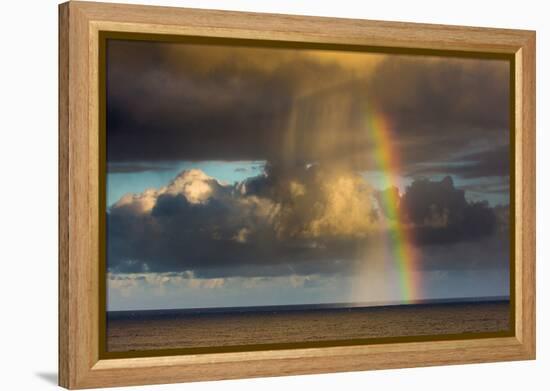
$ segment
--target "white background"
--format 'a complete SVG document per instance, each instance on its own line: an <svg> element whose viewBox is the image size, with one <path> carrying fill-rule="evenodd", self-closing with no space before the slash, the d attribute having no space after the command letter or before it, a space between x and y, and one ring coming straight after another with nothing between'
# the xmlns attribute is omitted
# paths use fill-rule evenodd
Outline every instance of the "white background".
<svg viewBox="0 0 550 391"><path fill-rule="evenodd" d="M0 143L1 174L0 201L0 277L1 301L0 390L38 390L55 388L57 373L57 64L57 0L27 0L1 2L0 91L1 100ZM537 168L537 233L537 271L538 277L537 298L538 360L534 361L334 374L143 387L133 389L206 391L219 389L232 390L328 389L387 390L531 390L548 389L550 383L548 281L550 187L546 175L550 165L548 120L550 62L548 50L550 13L545 10L546 1L469 1L386 0L377 2L352 0L300 1L282 0L260 1L247 0L215 1L135 1L134 3L311 15L527 29L537 30Z"/></svg>

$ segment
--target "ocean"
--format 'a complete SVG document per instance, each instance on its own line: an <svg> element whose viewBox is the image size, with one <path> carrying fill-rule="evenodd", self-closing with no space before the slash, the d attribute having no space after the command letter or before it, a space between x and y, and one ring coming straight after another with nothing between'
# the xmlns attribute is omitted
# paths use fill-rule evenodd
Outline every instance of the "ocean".
<svg viewBox="0 0 550 391"><path fill-rule="evenodd" d="M107 352L122 352L167 349L290 343L412 336L483 333L504 332L510 330L510 302L506 299L475 299L467 301L442 300L403 305L389 305L333 304L192 309L138 311L111 311L107 313Z"/></svg>

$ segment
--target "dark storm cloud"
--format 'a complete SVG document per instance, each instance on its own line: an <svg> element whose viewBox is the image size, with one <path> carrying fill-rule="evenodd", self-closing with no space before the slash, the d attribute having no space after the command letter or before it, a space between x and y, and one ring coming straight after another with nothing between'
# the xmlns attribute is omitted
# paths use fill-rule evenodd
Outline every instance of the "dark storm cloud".
<svg viewBox="0 0 550 391"><path fill-rule="evenodd" d="M412 131L422 130L421 125L466 125L463 130L474 132L479 131L474 128L497 129L501 131L508 127L508 75L508 63L501 61L458 59L424 60L420 57L399 57L395 59L390 57L383 65L377 69L376 75L369 84L371 94L377 97L377 102L392 119Z"/></svg>
<svg viewBox="0 0 550 391"><path fill-rule="evenodd" d="M490 168L485 165L473 165L459 173L472 177L485 176L488 169L497 170L499 174L509 169L506 164L509 140L509 68L507 62L466 60L442 61L438 63L428 63L409 58L395 61L389 59L378 71L369 84L369 90L379 106L391 120L402 154L402 160L406 167L413 167L417 163L455 160L458 155L466 154L473 148L481 146L485 148L484 152L474 157L480 160L492 159ZM447 175L455 171L439 171ZM492 156L484 157L485 152ZM503 161L493 160L501 157Z"/></svg>
<svg viewBox="0 0 550 391"><path fill-rule="evenodd" d="M365 126L365 112L374 110L390 120L394 143L407 172L414 171L418 163L441 163L467 154L474 144L484 146L487 156L478 156L480 162L462 170L467 177L483 176L488 171L503 171L497 156L508 143L509 112L508 107L508 62L500 61L388 55L377 67L363 74L350 71L343 62L322 61L306 52L278 49L201 46L114 41L108 47L108 161L205 160L264 160L294 164L300 161L319 161L350 165L359 170L373 168L370 157L375 145Z"/></svg>
<svg viewBox="0 0 550 391"><path fill-rule="evenodd" d="M414 236L416 241L421 244L441 244L457 242L468 240L474 240L488 236L494 232L497 226L497 218L493 209L489 207L488 202L468 202L465 197L464 190L456 189L451 178L447 177L440 181L420 180L413 182L401 200L401 207L410 221L414 226Z"/></svg>
<svg viewBox="0 0 550 391"><path fill-rule="evenodd" d="M264 69L261 63L247 61L247 56L260 57L265 54L248 48L243 58L234 47L200 47L138 42L110 42L108 52L108 116L108 160L116 161L172 160L176 159L197 160L203 159L244 160L264 159L273 155L272 145L279 145L280 130L286 128L293 97L299 84L306 82L313 77L326 77L339 72L338 66L323 65L297 57L289 64L282 63L274 69ZM213 59L209 56L218 57L222 53L222 58Z"/></svg>
<svg viewBox="0 0 550 391"><path fill-rule="evenodd" d="M489 177L508 177L510 174L510 149L508 145L503 145L472 153L466 153L448 161L426 165L417 165L409 174L417 176L420 175L431 175L443 173L457 175L464 178Z"/></svg>
<svg viewBox="0 0 550 391"><path fill-rule="evenodd" d="M108 267L110 272L174 272L191 271L198 277L305 275L315 273L351 273L363 260L360 254L377 245L387 228L384 216L378 207L376 192L358 175L339 173L317 166L281 170L269 165L264 174L235 185L222 185L198 170L184 171L166 187L124 197L110 209L108 216ZM506 217L497 222L497 212L483 203L468 203L463 192L455 188L449 177L439 182L423 181L413 182L399 203L409 219L407 225L421 248L437 253L437 248L454 245L475 251L507 224ZM460 268L460 260L454 252L438 258L438 262L427 261L425 268ZM492 260L488 259L480 267L486 267Z"/></svg>

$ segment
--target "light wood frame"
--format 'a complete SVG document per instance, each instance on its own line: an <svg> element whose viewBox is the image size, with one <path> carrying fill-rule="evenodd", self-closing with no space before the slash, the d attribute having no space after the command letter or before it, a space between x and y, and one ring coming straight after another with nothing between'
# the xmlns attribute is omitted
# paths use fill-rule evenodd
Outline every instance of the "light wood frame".
<svg viewBox="0 0 550 391"><path fill-rule="evenodd" d="M82 2L70 2L59 5L59 384L69 389L300 374L531 359L535 357L535 32L531 31L312 17ZM513 289L515 293L515 337L379 344L367 345L135 358L99 359L99 267L98 263L100 247L99 230L99 142L98 39L100 31L131 32L318 43L461 51L485 53L507 53L514 56L515 137L514 163L515 233L515 257Z"/></svg>

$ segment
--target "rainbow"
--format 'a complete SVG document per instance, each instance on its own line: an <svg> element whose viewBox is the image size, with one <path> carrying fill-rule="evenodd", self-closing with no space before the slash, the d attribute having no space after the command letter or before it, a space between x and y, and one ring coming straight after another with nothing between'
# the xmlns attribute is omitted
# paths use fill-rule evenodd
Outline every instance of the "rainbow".
<svg viewBox="0 0 550 391"><path fill-rule="evenodd" d="M421 298L421 282L419 278L419 273L413 273L416 268L417 256L410 233L406 226L406 219L398 205L400 201L398 191L383 191L379 201L387 216L389 221L388 237L390 246L391 256L397 267L401 297L404 302L411 303ZM392 133L390 123L381 113L371 110L367 110L367 130L372 138L375 146L374 160L378 170L384 173L383 178L382 189L389 189L398 188L398 176L401 171L400 167L399 154L392 140Z"/></svg>

